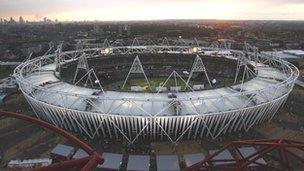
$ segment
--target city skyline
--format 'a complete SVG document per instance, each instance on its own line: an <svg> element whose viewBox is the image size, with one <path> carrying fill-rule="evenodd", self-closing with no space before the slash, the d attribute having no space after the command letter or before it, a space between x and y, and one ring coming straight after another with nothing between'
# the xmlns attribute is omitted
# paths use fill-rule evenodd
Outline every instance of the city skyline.
<svg viewBox="0 0 304 171"><path fill-rule="evenodd" d="M266 1L258 0L254 1L246 0L207 0L203 1L195 0L169 0L165 1L155 0L134 0L126 3L126 1L120 0L107 1L89 0L85 2L78 0L62 0L45 1L25 0L14 1L6 0L0 0L0 17L9 20L12 16L16 21L21 15L25 20L34 21L41 21L45 17L53 20L57 19L60 21L81 21L86 20L91 21L95 20L106 21L118 21L141 20L185 19L211 19L234 20L304 20L304 2L300 0L270 0Z"/></svg>

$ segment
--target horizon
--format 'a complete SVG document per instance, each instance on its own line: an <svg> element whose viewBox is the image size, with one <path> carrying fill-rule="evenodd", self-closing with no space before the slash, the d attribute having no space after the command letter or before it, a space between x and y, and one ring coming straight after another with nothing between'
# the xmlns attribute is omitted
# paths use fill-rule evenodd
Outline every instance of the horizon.
<svg viewBox="0 0 304 171"><path fill-rule="evenodd" d="M195 0L169 0L165 1L155 0L135 0L127 2L120 0L107 1L103 0L89 0L85 2L78 0L60 0L46 1L24 0L15 1L7 0L0 0L0 18L8 20L12 16L16 21L21 16L28 21L41 21L45 17L52 20L58 19L58 21L143 21L166 20L238 20L242 21L246 20L285 21L304 21L304 2L300 0L268 0L267 2L260 0L251 1L253 0L208 0L203 1Z"/></svg>
<svg viewBox="0 0 304 171"><path fill-rule="evenodd" d="M77 22L150 22L173 21L236 21L234 22L243 21L259 21L261 22L266 21L270 21L293 22L304 22L304 18L303 20L301 19L219 19L213 18L207 19L203 18L193 19L186 19L188 18L182 19L169 19L166 18L162 19L137 19L131 20L133 19L127 20L68 20L70 19L64 20L58 20L57 18L57 21L62 23ZM24 19L24 22L33 23L43 22L43 18L39 20L25 20L27 19L22 17L24 16L22 16L17 17L12 17L16 23L19 19L21 17ZM0 17L0 19L6 20L9 21L11 17L6 18ZM47 19L52 21L53 23L56 19L51 18L47 18Z"/></svg>

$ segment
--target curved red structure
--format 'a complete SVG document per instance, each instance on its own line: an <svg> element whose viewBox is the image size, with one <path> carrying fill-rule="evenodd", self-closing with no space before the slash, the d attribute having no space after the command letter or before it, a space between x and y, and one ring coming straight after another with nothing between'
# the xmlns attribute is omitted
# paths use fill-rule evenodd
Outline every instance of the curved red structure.
<svg viewBox="0 0 304 171"><path fill-rule="evenodd" d="M186 171L201 170L225 170L246 171L254 169L259 170L281 170L283 171L292 170L290 161L295 159L304 165L304 157L297 154L296 155L295 151L302 152L304 155L304 142L300 142L296 141L281 139L275 139L273 140L254 140L234 141L224 147L218 151L213 154L208 156L200 162L193 165L185 169ZM278 163L277 165L272 165L265 162L263 164L257 161L261 159L266 156L275 158ZM246 156L242 155L239 148L244 147L253 147L257 150L251 153ZM232 159L218 159L217 156L225 150L229 150L229 151L233 157ZM274 154L278 154L277 158ZM290 159L292 155L293 159ZM219 162L221 164L215 164Z"/></svg>
<svg viewBox="0 0 304 171"><path fill-rule="evenodd" d="M1 111L0 112L0 116L2 116L14 118L19 119L33 123L42 127L46 128L63 137L67 139L83 150L89 154L89 156L87 157L74 160L65 161L61 162L55 163L46 167L37 168L32 170L37 171L55 171L53 170L60 171L65 171L69 169L77 167L77 168L81 168L78 170L85 171L89 171L96 167L99 164L103 164L104 161L101 155L95 150L80 140L75 136L68 132L44 121L28 116L11 112Z"/></svg>

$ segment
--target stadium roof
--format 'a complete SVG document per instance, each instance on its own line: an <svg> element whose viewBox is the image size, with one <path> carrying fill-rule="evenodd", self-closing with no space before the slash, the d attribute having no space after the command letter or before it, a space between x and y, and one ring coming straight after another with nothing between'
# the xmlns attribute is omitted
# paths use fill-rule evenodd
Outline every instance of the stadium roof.
<svg viewBox="0 0 304 171"><path fill-rule="evenodd" d="M61 144L59 144L50 152L53 154L62 156L67 157L69 157L74 151L74 147L69 146Z"/></svg>
<svg viewBox="0 0 304 171"><path fill-rule="evenodd" d="M242 157L246 157L244 158L248 157L253 154L257 152L257 150L253 147L243 147L239 148L240 153L244 156ZM261 164L266 165L266 161L262 158L258 158L260 159L256 160L256 163L260 163ZM257 164L253 163L248 166L258 166Z"/></svg>
<svg viewBox="0 0 304 171"><path fill-rule="evenodd" d="M68 106L73 109L85 111L98 112L106 113L106 111L110 111L110 106L113 109L116 109L111 111L112 114L125 115L149 116L146 114L169 116L176 115L175 111L170 107L166 108L172 99L169 98L167 93L144 93L111 91L107 91L99 95L100 99L109 99L107 100L95 100L92 108L87 108L87 103L85 98L79 98L79 95L89 96L100 91L101 90L82 87L59 81L53 72L49 70L53 68L53 65L49 66L47 65L42 68L40 73L33 73L26 78L32 83L36 85L41 85L51 91L47 92L36 92L40 100L54 105L63 106ZM191 92L181 92L175 93L178 99L193 99L191 100L182 100L181 107L182 109L180 114L185 115L190 115L198 113L208 113L232 110L239 108L245 105L255 105L253 104L246 104L248 97L238 96L228 96L239 92L240 87L245 91L250 91L262 89L272 85L278 84L281 80L285 79L285 75L275 68L265 67L263 64L258 66L258 76L246 82L242 86L238 85L229 87ZM211 98L226 96L227 100L217 102L217 106L212 105L215 99ZM268 100L257 94L255 98L258 104ZM53 93L54 91L70 93L72 95L63 95L59 93ZM204 102L198 99L200 97L204 97ZM124 99L130 99L129 103ZM154 104L150 103L153 98ZM207 109L206 106L210 106ZM145 112L142 111L143 108Z"/></svg>
<svg viewBox="0 0 304 171"><path fill-rule="evenodd" d="M156 158L157 170L160 171L179 171L180 169L179 165L178 156L176 155L157 155Z"/></svg>
<svg viewBox="0 0 304 171"><path fill-rule="evenodd" d="M230 152L226 149L214 157L214 160L232 160L234 159ZM228 162L221 161L217 161L212 164L217 165L227 164ZM214 150L210 151L210 154L212 154L216 152L218 150ZM234 161L231 161L231 163L234 163Z"/></svg>
<svg viewBox="0 0 304 171"><path fill-rule="evenodd" d="M197 153L195 154L185 154L184 157L185 163L187 167L199 162L203 160L205 156L203 153Z"/></svg>
<svg viewBox="0 0 304 171"><path fill-rule="evenodd" d="M103 153L102 155L104 159L104 162L100 167L104 169L108 169L119 170L122 160L123 155L122 154L108 153Z"/></svg>
<svg viewBox="0 0 304 171"><path fill-rule="evenodd" d="M150 160L150 156L146 155L129 155L128 161L127 168L128 171L148 171L149 169Z"/></svg>
<svg viewBox="0 0 304 171"><path fill-rule="evenodd" d="M60 75L61 64L67 64L72 61L79 60L80 50L62 52L61 44L55 53L26 61L18 66L14 71L14 75L22 91L36 112L43 118L54 124L63 125L68 129L78 132L84 133L90 137L101 136L119 139L123 136L129 143L133 143L139 138L158 138L162 140L166 138L175 143L184 138L209 136L213 138L225 133L242 129L248 130L254 125L271 119L279 108L286 100L299 74L298 69L293 65L283 60L258 53L257 48L245 44L245 51L231 50L237 61L235 84L227 85L223 88L207 89L195 91L190 90L174 92L174 97L166 92L142 92L108 91L103 91L102 85L97 89L86 88L73 85L67 82L56 80ZM193 54L190 46L162 46L130 46L118 45L115 40L109 54L133 54L134 50L138 53L176 53ZM91 49L82 49L84 53L88 54L88 58L99 58L103 48L93 48ZM222 47L213 43L208 47L202 47L202 49L217 50ZM194 61L191 71L197 67ZM93 68L84 75L90 78L87 74L92 72ZM173 71L179 78L183 79L177 72ZM239 84L238 77L242 77Z"/></svg>

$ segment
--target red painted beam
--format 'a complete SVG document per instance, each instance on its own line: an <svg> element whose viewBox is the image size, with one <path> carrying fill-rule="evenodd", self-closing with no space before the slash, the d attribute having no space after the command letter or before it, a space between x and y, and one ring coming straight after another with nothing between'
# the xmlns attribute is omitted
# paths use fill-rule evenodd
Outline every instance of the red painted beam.
<svg viewBox="0 0 304 171"><path fill-rule="evenodd" d="M258 152L257 156L252 159L251 159L243 164L242 164L241 168L244 168L248 166L257 160L261 158L268 153L272 151L277 147L275 146L267 146L267 147L263 149Z"/></svg>
<svg viewBox="0 0 304 171"><path fill-rule="evenodd" d="M82 162L87 161L89 165L84 168L90 168L97 165L98 164L103 164L104 161L99 153L88 145L83 142L77 138L77 137L70 133L64 130L46 122L29 116L5 111L0 111L0 116L2 116L14 118L19 119L36 124L44 128L46 128L59 135L67 139L80 148L87 152L91 158L88 161L88 158L84 158L77 160L68 161L60 163L54 166L61 168L70 166L70 163L74 164L74 167L77 163L82 165L86 164ZM52 167L52 165L49 166Z"/></svg>
<svg viewBox="0 0 304 171"><path fill-rule="evenodd" d="M275 139L271 140L250 140L234 141L219 150L212 155L207 156L205 159L185 169L186 171L199 170L207 170L228 168L236 170L246 170L250 169L250 164L254 163L259 165L255 167L266 169L273 170L282 170L290 169L290 165L287 153L291 155L296 158L304 164L304 159L295 154L289 150L293 148L304 151L304 142L302 142L280 139ZM263 165L255 162L259 159L262 158L270 152L275 150L281 153L279 160L280 161L280 165L282 169L276 168L270 165ZM229 164L217 165L212 165L212 163L216 161L220 161L227 162L233 160L214 160L214 157L224 150L229 150L232 154L234 158L235 163L233 165ZM256 152L246 157L242 156L237 148L243 146L249 146L254 147L258 150Z"/></svg>

